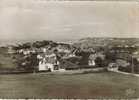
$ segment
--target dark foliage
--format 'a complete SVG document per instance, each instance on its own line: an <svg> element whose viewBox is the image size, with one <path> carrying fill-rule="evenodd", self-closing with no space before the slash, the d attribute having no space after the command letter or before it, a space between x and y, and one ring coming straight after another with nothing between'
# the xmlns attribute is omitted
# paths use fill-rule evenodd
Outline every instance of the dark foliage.
<svg viewBox="0 0 139 100"><path fill-rule="evenodd" d="M37 41L32 44L33 47L38 48L43 47L49 45L53 47L57 46L57 43L56 43L52 41L48 41L44 40L42 41Z"/></svg>
<svg viewBox="0 0 139 100"><path fill-rule="evenodd" d="M37 54L31 54L25 57L21 57L21 58L17 60L17 63L19 67L19 69L23 69L29 71L27 70L32 70L36 69L36 68L38 65L38 61L36 55Z"/></svg>

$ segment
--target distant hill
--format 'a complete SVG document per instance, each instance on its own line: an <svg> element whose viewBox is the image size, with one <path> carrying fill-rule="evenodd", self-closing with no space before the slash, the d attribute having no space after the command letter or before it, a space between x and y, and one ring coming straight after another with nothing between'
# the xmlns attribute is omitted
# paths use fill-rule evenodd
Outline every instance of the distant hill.
<svg viewBox="0 0 139 100"><path fill-rule="evenodd" d="M66 43L56 42L48 40L42 40L42 41L28 42L23 43L19 43L16 45L11 45L15 48L14 49L18 50L16 49L25 49L36 48L40 48L45 47L54 48L58 46L60 46L64 48L70 48L71 46L71 45Z"/></svg>
<svg viewBox="0 0 139 100"><path fill-rule="evenodd" d="M139 46L139 38L84 38L82 39L81 39L75 42L74 45L74 46L84 48L98 47L113 46L126 46L124 45L129 46Z"/></svg>
<svg viewBox="0 0 139 100"><path fill-rule="evenodd" d="M114 46L130 46L128 47L133 46L138 46L139 48L139 38L93 38L87 37L89 38L83 38L75 41L75 42L73 41L69 43L60 42L56 42L48 40L36 41L32 42L16 43L16 46L14 47L21 48L29 48L34 47L38 48L47 46L54 47L55 47L59 45L69 48L73 46L76 48L88 48L86 49L91 48L99 47Z"/></svg>

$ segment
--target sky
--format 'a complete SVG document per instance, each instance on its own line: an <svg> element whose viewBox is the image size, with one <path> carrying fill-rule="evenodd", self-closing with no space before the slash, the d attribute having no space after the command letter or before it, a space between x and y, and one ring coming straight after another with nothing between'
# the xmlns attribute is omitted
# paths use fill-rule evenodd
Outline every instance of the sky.
<svg viewBox="0 0 139 100"><path fill-rule="evenodd" d="M58 1L36 0L1 0L0 7L0 40L42 40L67 41L74 40L87 37L138 37L139 39L139 3L134 1L133 2L129 1L74 1Z"/></svg>

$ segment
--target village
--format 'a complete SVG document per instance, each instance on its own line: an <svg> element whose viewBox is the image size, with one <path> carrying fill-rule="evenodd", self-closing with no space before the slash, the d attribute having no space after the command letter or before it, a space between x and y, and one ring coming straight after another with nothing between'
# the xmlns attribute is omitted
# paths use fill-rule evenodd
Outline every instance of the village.
<svg viewBox="0 0 139 100"><path fill-rule="evenodd" d="M95 46L93 45L97 45L97 43L95 44L91 43L86 45L84 41L83 41L82 45L80 42L77 47L77 42L75 45L73 44L57 43L52 41L48 41L44 40L45 41L37 41L33 43L26 43L15 46L9 46L8 53L13 56L13 59L15 59L19 70L31 71L36 72L40 72L51 71L51 72L59 70L60 71L71 70L75 69L98 68L105 68L108 70L120 70L125 72L134 73L139 73L139 57L138 46L134 44L133 45L129 44L121 45L123 44L114 45L102 44L104 45ZM114 41L114 39L109 39L110 41ZM104 41L104 38L100 40ZM124 41L123 39L122 42Z"/></svg>
<svg viewBox="0 0 139 100"><path fill-rule="evenodd" d="M1 84L0 86L1 90L0 92L2 96L9 97L9 96L17 98L22 98L26 97L31 98L54 98L63 97L61 98L74 97L91 98L96 96L95 92L99 96L116 96L127 97L131 98L136 96L137 98L139 89L138 83L139 81L138 77L139 71L139 48L137 39L133 39L105 38L106 39L100 38L87 38L79 40L78 42L69 43L71 44L44 40L31 42L27 42L9 45L3 46L0 47L0 72Z"/></svg>

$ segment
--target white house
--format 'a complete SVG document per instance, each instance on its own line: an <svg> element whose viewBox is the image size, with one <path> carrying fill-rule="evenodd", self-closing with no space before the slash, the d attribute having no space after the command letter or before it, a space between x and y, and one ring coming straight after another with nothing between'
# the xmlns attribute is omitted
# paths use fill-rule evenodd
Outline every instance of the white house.
<svg viewBox="0 0 139 100"><path fill-rule="evenodd" d="M44 71L49 70L54 71L54 67L55 65L59 65L59 61L58 63L57 58L55 54L53 52L52 54L41 56L43 55L37 55L37 57L40 61L39 62L39 67L38 65L39 69L38 67L39 71Z"/></svg>
<svg viewBox="0 0 139 100"><path fill-rule="evenodd" d="M107 68L108 71L118 71L118 65L115 63L110 63Z"/></svg>
<svg viewBox="0 0 139 100"><path fill-rule="evenodd" d="M96 54L90 54L88 62L89 67L90 66L95 66L96 65L95 60L97 56Z"/></svg>
<svg viewBox="0 0 139 100"><path fill-rule="evenodd" d="M39 69L38 67L39 71L46 71L47 70L54 71L54 65L50 63L47 62L45 58L39 62Z"/></svg>

